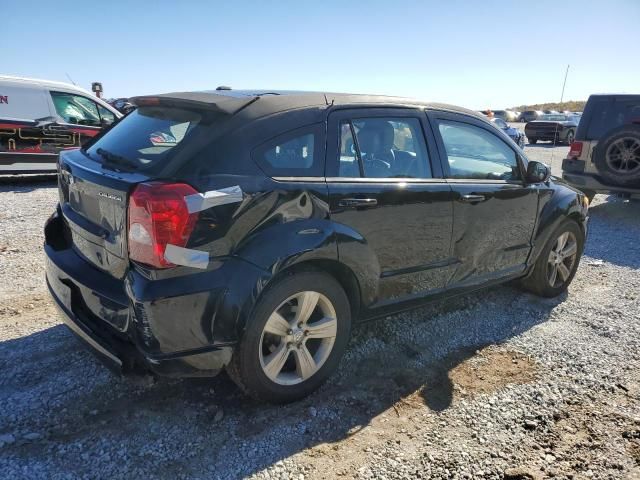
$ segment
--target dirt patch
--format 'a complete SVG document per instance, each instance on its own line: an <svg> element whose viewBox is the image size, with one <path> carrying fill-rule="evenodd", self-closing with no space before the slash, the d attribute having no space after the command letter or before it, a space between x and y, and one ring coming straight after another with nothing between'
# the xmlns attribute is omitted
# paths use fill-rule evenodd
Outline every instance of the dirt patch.
<svg viewBox="0 0 640 480"><path fill-rule="evenodd" d="M0 301L0 331L3 340L8 340L21 337L40 330L44 327L48 327L59 323L60 321L57 310L48 294L30 294L11 298L6 300Z"/></svg>
<svg viewBox="0 0 640 480"><path fill-rule="evenodd" d="M464 350L455 353L443 361L442 367L430 372L425 382L413 391L402 396L395 405L396 410L406 408L421 408L426 404L433 410L439 411L453 403L459 397L465 397L480 394L490 394L512 384L523 384L535 381L537 368L535 362L525 355L518 352L498 350L494 347L489 347L479 351L472 352Z"/></svg>
<svg viewBox="0 0 640 480"><path fill-rule="evenodd" d="M21 315L39 311L50 308L53 304L49 296L44 294L34 294L32 295L25 295L11 298L11 299L0 302L0 317L7 317Z"/></svg>
<svg viewBox="0 0 640 480"><path fill-rule="evenodd" d="M512 351L502 351L491 349L485 349L475 356L453 368L450 372L449 376L454 385L454 389L462 395L470 395L482 393L486 394L494 392L511 384L523 384L533 382L536 377L536 364L528 357L520 353Z"/></svg>
<svg viewBox="0 0 640 480"><path fill-rule="evenodd" d="M351 429L345 437L335 442L317 445L306 451L305 462L315 478L357 477L366 466L376 463L376 455L391 445L403 445L403 461L420 455L425 432L437 429L441 412L446 410L459 399L481 394L490 394L512 384L532 383L537 377L537 364L528 357L516 351L504 350L491 346L479 351L466 349L455 352L431 367L416 369L381 369L379 364L366 366L374 369L378 373L374 381L360 382L360 388L374 398L387 395L393 397L389 408L382 410L365 425ZM344 414L357 416L363 405L347 405ZM331 471L326 473L327 464L333 465ZM395 435L393 440L388 440L391 432ZM361 370L360 375L366 376L366 372Z"/></svg>

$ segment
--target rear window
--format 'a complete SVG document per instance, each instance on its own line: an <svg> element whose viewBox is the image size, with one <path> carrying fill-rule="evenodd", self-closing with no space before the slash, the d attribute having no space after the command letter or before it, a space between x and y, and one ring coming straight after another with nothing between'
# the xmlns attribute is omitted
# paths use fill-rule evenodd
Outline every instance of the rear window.
<svg viewBox="0 0 640 480"><path fill-rule="evenodd" d="M210 123L211 118L203 119L203 114L196 111L175 108L157 107L141 107L128 115L89 147L86 152L92 159L110 168L129 171L143 171L147 173L156 173L178 152L188 139L205 135L207 129L205 124Z"/></svg>
<svg viewBox="0 0 640 480"><path fill-rule="evenodd" d="M252 154L255 161L266 174L272 177L315 177L324 175L323 129L321 124L316 124L290 131L272 139L257 148Z"/></svg>
<svg viewBox="0 0 640 480"><path fill-rule="evenodd" d="M623 125L630 124L634 121L640 121L640 99L609 99L603 98L595 100L589 100L589 105L590 117L585 140L598 140L610 131ZM582 137L580 130L578 135Z"/></svg>
<svg viewBox="0 0 640 480"><path fill-rule="evenodd" d="M566 121L570 119L567 116L563 115L553 114L546 114L541 116L540 120L545 121Z"/></svg>

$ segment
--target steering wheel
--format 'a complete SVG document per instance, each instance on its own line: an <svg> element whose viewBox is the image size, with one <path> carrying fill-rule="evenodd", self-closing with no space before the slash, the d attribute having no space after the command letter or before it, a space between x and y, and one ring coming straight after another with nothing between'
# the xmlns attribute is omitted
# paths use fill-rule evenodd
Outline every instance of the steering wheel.
<svg viewBox="0 0 640 480"><path fill-rule="evenodd" d="M380 176L384 177L388 176L390 169L390 164L387 162L380 159L374 158L364 158L363 161L365 169L365 172L374 173L374 176Z"/></svg>

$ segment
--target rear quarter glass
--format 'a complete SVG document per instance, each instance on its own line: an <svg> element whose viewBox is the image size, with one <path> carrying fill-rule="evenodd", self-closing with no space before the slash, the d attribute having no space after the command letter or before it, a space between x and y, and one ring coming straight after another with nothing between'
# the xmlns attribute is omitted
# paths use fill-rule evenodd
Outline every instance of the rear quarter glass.
<svg viewBox="0 0 640 480"><path fill-rule="evenodd" d="M185 109L161 107L140 107L123 119L88 148L86 153L95 161L107 167L120 170L140 172L150 176L158 175L171 161L177 161L185 146L193 142L206 142L213 122L220 119L220 115Z"/></svg>

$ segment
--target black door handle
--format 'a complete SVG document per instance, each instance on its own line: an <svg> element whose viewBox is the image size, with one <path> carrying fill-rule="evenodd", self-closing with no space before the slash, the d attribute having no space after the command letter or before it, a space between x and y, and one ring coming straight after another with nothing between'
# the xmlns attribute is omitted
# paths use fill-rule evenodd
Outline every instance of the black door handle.
<svg viewBox="0 0 640 480"><path fill-rule="evenodd" d="M373 207L377 206L377 200L374 198L344 198L338 202L338 206L344 208L366 208Z"/></svg>
<svg viewBox="0 0 640 480"><path fill-rule="evenodd" d="M482 202L486 200L486 198L484 195L470 194L465 194L467 195L462 195L458 200L464 203L477 203Z"/></svg>

